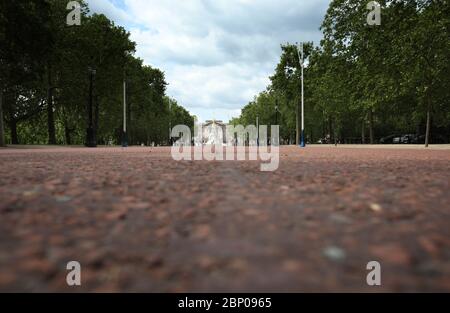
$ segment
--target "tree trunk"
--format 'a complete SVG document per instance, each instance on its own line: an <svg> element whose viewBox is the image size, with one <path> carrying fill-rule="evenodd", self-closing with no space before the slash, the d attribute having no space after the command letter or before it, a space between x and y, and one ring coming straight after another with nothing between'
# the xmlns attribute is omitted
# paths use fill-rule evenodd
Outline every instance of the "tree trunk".
<svg viewBox="0 0 450 313"><path fill-rule="evenodd" d="M71 129L67 126L65 126L65 137L66 145L70 145L72 144L71 139L71 135L72 129Z"/></svg>
<svg viewBox="0 0 450 313"><path fill-rule="evenodd" d="M9 123L11 135L11 143L14 145L18 145L19 143L17 131L17 122L11 115L10 123Z"/></svg>
<svg viewBox="0 0 450 313"><path fill-rule="evenodd" d="M332 127L332 121L331 117L329 117L328 122L328 126L327 141L329 140L330 141L326 143L328 144L331 144L332 140L332 134L333 136Z"/></svg>
<svg viewBox="0 0 450 313"><path fill-rule="evenodd" d="M52 81L51 72L51 66L48 66L48 89L47 106L48 128L48 144L51 145L56 145L56 135L54 118L53 93Z"/></svg>
<svg viewBox="0 0 450 313"><path fill-rule="evenodd" d="M322 138L323 140L326 136L326 116L324 112L323 111L322 122Z"/></svg>
<svg viewBox="0 0 450 313"><path fill-rule="evenodd" d="M418 139L420 135L421 137L421 124L419 123L417 123L416 128L416 136Z"/></svg>
<svg viewBox="0 0 450 313"><path fill-rule="evenodd" d="M98 135L99 123L99 106L98 97L99 96L95 95L95 101L94 122L94 132L95 142L98 142L97 133Z"/></svg>
<svg viewBox="0 0 450 313"><path fill-rule="evenodd" d="M297 106L296 123L296 145L300 145L300 135L301 129L300 131L301 125L299 124L301 124L300 120L301 116L300 109L301 111L300 104L301 106L300 101Z"/></svg>
<svg viewBox="0 0 450 313"><path fill-rule="evenodd" d="M336 147L338 144L338 138L337 127L337 123L336 119L334 119L333 124L334 143Z"/></svg>
<svg viewBox="0 0 450 313"><path fill-rule="evenodd" d="M129 91L128 89L128 93L127 98L128 96L127 105L127 130L128 140L130 145L136 144L134 141L134 132L133 134L134 129L134 125L132 121L132 110L131 91L131 87Z"/></svg>
<svg viewBox="0 0 450 313"><path fill-rule="evenodd" d="M425 143L425 147L428 148L429 146L430 141L431 125L431 101L429 96L427 96L427 103L428 101L427 108L427 123L426 128Z"/></svg>
<svg viewBox="0 0 450 313"><path fill-rule="evenodd" d="M369 126L370 140L370 144L374 145L374 139L373 122L373 113L372 109L370 110L369 111Z"/></svg>
<svg viewBox="0 0 450 313"><path fill-rule="evenodd" d="M362 144L365 144L365 132L366 124L365 115L363 118L362 125L361 134Z"/></svg>
<svg viewBox="0 0 450 313"><path fill-rule="evenodd" d="M0 147L4 147L5 145L4 129L3 118L3 112L2 108L3 102L3 90L0 90Z"/></svg>

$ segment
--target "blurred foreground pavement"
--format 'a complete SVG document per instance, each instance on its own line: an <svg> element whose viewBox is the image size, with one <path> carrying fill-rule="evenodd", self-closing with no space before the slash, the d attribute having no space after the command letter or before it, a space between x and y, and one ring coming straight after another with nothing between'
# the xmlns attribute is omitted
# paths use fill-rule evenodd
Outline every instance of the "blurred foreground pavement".
<svg viewBox="0 0 450 313"><path fill-rule="evenodd" d="M0 291L63 292L81 291L202 292L236 292L389 291L450 291L450 150L444 148L427 150L404 147L386 147L381 149L318 147L282 147L280 167L276 172L259 172L259 162L174 162L168 148L102 148L91 150L79 148L0 149ZM82 263L82 287L72 289L66 285L66 264L73 260ZM366 264L376 260L382 265L382 286L373 288L366 285Z"/></svg>

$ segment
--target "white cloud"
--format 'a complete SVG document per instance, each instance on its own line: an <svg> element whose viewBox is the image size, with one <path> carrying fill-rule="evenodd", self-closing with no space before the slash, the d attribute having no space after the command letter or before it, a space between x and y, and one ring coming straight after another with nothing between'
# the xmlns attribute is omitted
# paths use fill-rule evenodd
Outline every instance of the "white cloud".
<svg viewBox="0 0 450 313"><path fill-rule="evenodd" d="M120 24L124 23L128 23L132 21L132 16L123 9L119 8L114 2L113 0L87 0L87 2L91 11L97 13L101 13L105 14L109 18Z"/></svg>
<svg viewBox="0 0 450 313"><path fill-rule="evenodd" d="M194 114L198 115L201 120L214 118L226 120L233 116L239 115L240 109L269 84L269 77L273 72L281 53L280 44L287 42L306 41L314 41L317 45L321 37L319 28L329 2L329 0L147 0L89 0L92 11L105 13L108 17L125 26L131 33L131 39L137 42L137 55L143 59L145 63L159 68L165 72L169 84L168 93Z"/></svg>

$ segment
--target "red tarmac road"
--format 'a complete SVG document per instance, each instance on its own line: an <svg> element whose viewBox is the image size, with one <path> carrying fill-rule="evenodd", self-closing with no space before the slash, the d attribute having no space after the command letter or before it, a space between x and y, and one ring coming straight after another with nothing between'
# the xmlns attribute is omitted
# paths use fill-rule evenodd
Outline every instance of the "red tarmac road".
<svg viewBox="0 0 450 313"><path fill-rule="evenodd" d="M62 292L87 291L196 292L232 292L393 291L450 291L450 151L406 149L349 149L329 147L282 147L280 169L275 172L259 172L259 162L174 162L168 148L95 149L71 148L23 150L0 149L0 291ZM82 287L74 288L66 286L66 264L74 259L82 265ZM366 264L371 261L379 261L382 267L382 287L369 287L366 283Z"/></svg>

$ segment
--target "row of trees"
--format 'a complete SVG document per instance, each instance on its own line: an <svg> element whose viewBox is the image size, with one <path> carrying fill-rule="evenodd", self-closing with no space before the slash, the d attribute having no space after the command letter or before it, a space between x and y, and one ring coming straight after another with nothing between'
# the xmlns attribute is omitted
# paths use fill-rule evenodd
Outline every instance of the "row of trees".
<svg viewBox="0 0 450 313"><path fill-rule="evenodd" d="M81 26L69 26L66 22L68 1L56 0L18 0L0 2L0 116L0 144L84 144L86 140L86 130L89 125L88 110L89 99L92 99L93 125L96 140L99 144L120 143L122 134L123 114L123 80L127 82L128 121L129 129L128 137L131 144L164 144L169 142L169 125L183 123L188 125L193 124L193 117L174 100L165 95L167 84L162 70L143 65L143 61L133 56L137 45L130 40L128 32L122 27L116 25L103 15L89 14L88 6L81 0ZM89 92L92 78L92 98Z"/></svg>
<svg viewBox="0 0 450 313"><path fill-rule="evenodd" d="M441 142L450 141L450 46L450 2L443 0L379 1L382 7L382 21L380 26L368 26L367 21L367 2L358 0L332 0L322 25L324 36L319 47L314 47L312 42L305 45L305 54L308 60L305 70L305 90L307 139L310 143L327 137L334 141L361 143L375 143L379 138L392 134L412 134L423 135L423 141ZM291 44L282 45L281 59L272 77L270 86L243 109L242 115L232 123L254 124L257 116L262 124L273 124L278 117L282 138L295 143L297 114L301 94L300 79L300 66L297 47Z"/></svg>

